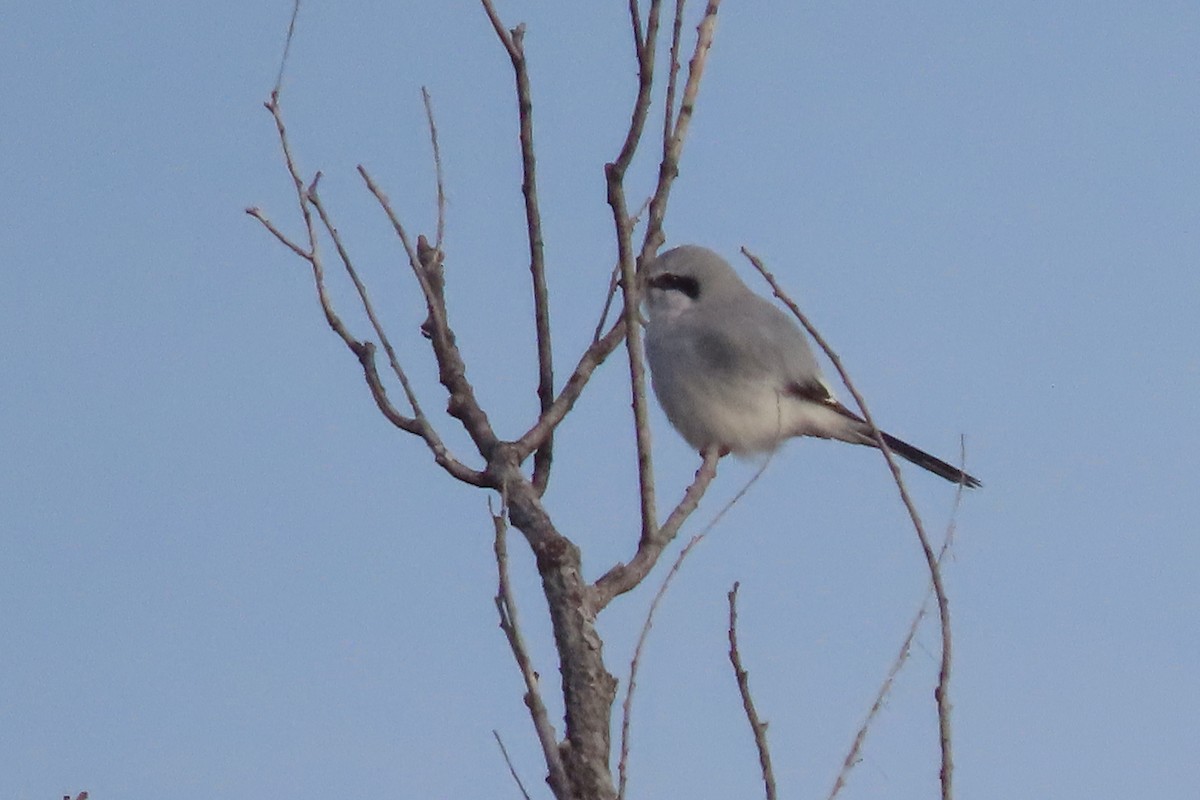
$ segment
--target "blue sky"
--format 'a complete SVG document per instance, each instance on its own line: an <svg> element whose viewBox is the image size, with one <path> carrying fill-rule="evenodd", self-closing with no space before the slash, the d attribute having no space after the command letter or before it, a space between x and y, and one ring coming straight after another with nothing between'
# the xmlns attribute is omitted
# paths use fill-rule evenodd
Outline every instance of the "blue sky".
<svg viewBox="0 0 1200 800"><path fill-rule="evenodd" d="M186 798L286 796L517 797L490 732L500 731L525 782L547 798L519 681L492 608L495 581L485 497L438 472L421 443L393 431L374 409L353 360L323 323L306 269L242 212L258 204L288 231L300 231L270 119L261 106L274 80L291 2L42 4L7 9L0 33L0 245L5 283L0 309L0 797ZM965 435L970 470L987 484L962 506L948 579L957 645L953 693L959 792L966 798L1190 797L1200 779L1195 753L1198 711L1200 395L1200 10L1194 3L1057 4L726 5L666 225L669 243L700 242L734 258L743 244L763 257L841 355L884 428L952 461ZM866 448L805 441L786 446L745 498L693 554L661 610L644 662L635 712L631 797L726 797L758 794L757 764L725 654L725 591L741 580L741 641L785 796L824 795L925 590L923 561L881 459ZM428 409L444 406L419 324L422 305L387 227L353 170L367 164L414 232L433 232L432 172L419 89L429 87L440 125L448 186L448 297L470 376L501 432L516 436L535 416L533 345L509 62L474 3L306 4L285 81L284 105L301 167L325 172L323 188ZM594 326L614 252L601 166L618 152L634 81L624 4L498 3L506 22L527 22L559 376L566 375ZM595 577L634 551L637 513L625 369L613 359L563 426L548 505ZM936 785L936 630L927 625L842 797L931 797ZM553 676L552 649L529 552L513 537L514 581L540 673ZM610 669L622 679L652 586L616 601L600 620ZM655 461L664 502L689 481L697 459L655 411ZM941 480L906 470L930 528L944 529L954 493ZM728 461L692 526L700 526L753 475L754 465ZM632 196L652 185L649 152L634 163ZM439 412L436 420L454 450L468 457L468 440ZM334 292L351 325L366 330L342 281Z"/></svg>

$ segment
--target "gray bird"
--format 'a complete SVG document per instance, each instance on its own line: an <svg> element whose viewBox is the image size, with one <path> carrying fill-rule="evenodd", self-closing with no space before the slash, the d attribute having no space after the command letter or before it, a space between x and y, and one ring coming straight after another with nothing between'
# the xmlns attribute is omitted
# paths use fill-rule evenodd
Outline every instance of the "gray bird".
<svg viewBox="0 0 1200 800"><path fill-rule="evenodd" d="M869 424L839 402L823 377L801 328L777 306L750 290L721 256L706 248L687 244L662 253L646 270L646 350L654 391L669 421L690 445L702 451L710 445L740 455L773 451L788 437L812 436L876 447ZM947 480L970 487L980 487L980 481L949 464L887 433L881 434L893 453Z"/></svg>

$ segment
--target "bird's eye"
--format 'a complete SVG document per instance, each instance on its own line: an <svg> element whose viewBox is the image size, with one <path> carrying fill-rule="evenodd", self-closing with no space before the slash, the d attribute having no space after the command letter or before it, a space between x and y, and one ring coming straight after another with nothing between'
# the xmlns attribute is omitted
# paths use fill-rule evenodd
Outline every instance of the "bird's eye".
<svg viewBox="0 0 1200 800"><path fill-rule="evenodd" d="M683 276L671 273L661 273L652 277L648 282L650 287L667 291L678 291L695 301L700 295L699 283L695 278L688 276Z"/></svg>

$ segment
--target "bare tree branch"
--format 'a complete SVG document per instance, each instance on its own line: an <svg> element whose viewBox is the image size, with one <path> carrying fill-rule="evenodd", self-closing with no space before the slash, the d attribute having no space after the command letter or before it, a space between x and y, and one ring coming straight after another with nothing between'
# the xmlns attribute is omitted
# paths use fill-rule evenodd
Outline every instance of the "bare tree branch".
<svg viewBox="0 0 1200 800"><path fill-rule="evenodd" d="M663 525L655 529L653 535L640 539L637 551L628 564L616 564L595 582L597 608L603 608L617 596L633 589L647 576L657 562L663 551L674 539L682 525L697 507L700 500L716 475L717 464L720 454L718 448L710 448L702 454L702 462L679 504L672 511Z"/></svg>
<svg viewBox="0 0 1200 800"><path fill-rule="evenodd" d="M631 25L634 37L635 55L638 65L638 89L627 133L616 162L605 168L616 170L622 178L629 166L637 149L651 104L655 56L661 4L661 0L651 0L647 18L646 29L643 35L637 0L629 0Z"/></svg>
<svg viewBox="0 0 1200 800"><path fill-rule="evenodd" d="M508 576L508 561L506 539L507 526L503 506L500 514L492 513L494 533L494 550L498 571L498 589L495 601L500 620L500 627L507 639L523 678L526 688L524 701L530 713L549 771L547 780L557 797L563 795L571 784L564 770L558 749L557 736L540 693L537 673L533 667L518 623L516 606ZM520 783L514 769L513 777Z"/></svg>
<svg viewBox="0 0 1200 800"><path fill-rule="evenodd" d="M300 0L294 0L292 12L287 31L284 50L281 59L276 81L273 90L273 96L277 97L281 91L283 78L290 51L290 49L294 36L298 16L300 8Z"/></svg>
<svg viewBox="0 0 1200 800"><path fill-rule="evenodd" d="M263 211L257 207L250 207L246 209L246 213L260 222L279 241L291 250L298 256L306 261L310 260L310 254L279 230L270 219L266 217Z"/></svg>
<svg viewBox="0 0 1200 800"><path fill-rule="evenodd" d="M308 239L308 249L304 250L291 243L280 234L276 233L277 238L286 243L311 265L322 308L331 327L344 341L353 340L332 310L325 288L323 270L320 258L316 228L312 218L304 182L295 161L280 108L278 92L273 92L265 106L272 115L276 128L287 170L291 178ZM262 221L262 216L251 209L249 213Z"/></svg>
<svg viewBox="0 0 1200 800"><path fill-rule="evenodd" d="M527 800L531 799L513 764L506 748L498 732L493 728L493 734L500 749L506 764L523 797Z"/></svg>
<svg viewBox="0 0 1200 800"><path fill-rule="evenodd" d="M359 296L361 302L370 322L385 350L392 370L399 380L416 419L426 426L429 426L418 400L404 371L399 364L395 351L381 324L378 319L366 288L359 276L337 229L334 225L320 198L318 191L318 183L322 173L318 173L307 191L307 199L312 204L334 244L339 257Z"/></svg>
<svg viewBox="0 0 1200 800"><path fill-rule="evenodd" d="M265 104L275 123L286 166L295 188L309 243L307 250L288 238L257 208L247 209L247 213L256 219L282 243L310 264L321 307L328 324L359 361L372 396L383 415L398 428L420 436L425 440L437 463L458 479L476 486L485 485L483 474L464 465L450 453L421 410L419 403L375 314L364 286L360 280L338 232L321 204L317 188L320 178L320 172L306 188L293 155L277 94L273 93L269 102ZM311 212L314 208L333 241L344 266L355 285L368 316L385 346L393 370L399 379L414 413L413 418L399 413L390 402L375 365L375 347L371 342L358 340L349 330L335 310L326 287L324 269L315 222Z"/></svg>
<svg viewBox="0 0 1200 800"><path fill-rule="evenodd" d="M597 367L607 359L624 338L625 327L624 320L619 320L602 337L587 348L555 400L530 429L514 442L516 452L522 461L535 450L572 409Z"/></svg>
<svg viewBox="0 0 1200 800"><path fill-rule="evenodd" d="M674 134L675 102L678 75L680 68L679 57L684 9L687 0L676 0L676 5L672 28L672 35L669 62L669 70L667 87L664 105L664 113L662 138L663 152L665 157Z"/></svg>
<svg viewBox="0 0 1200 800"><path fill-rule="evenodd" d="M359 164L356 168L368 189L382 208L399 239L405 251L409 265L421 289L427 304L433 306L437 305L435 293L429 283L429 277L423 269L416 250L406 230L391 206L390 200L374 180L363 164ZM438 320L438 325L444 325L444 320Z"/></svg>
<svg viewBox="0 0 1200 800"><path fill-rule="evenodd" d="M518 450L523 453L522 459L534 449L546 431L553 429L570 410L594 369L606 359L620 342L624 331L624 320L620 319L605 333L605 329L613 300L620 285L620 263L616 263L612 271L604 305L590 344L563 389L549 408L539 419L535 426L517 441ZM648 207L651 198L647 197L631 220L631 227L635 226Z"/></svg>
<svg viewBox="0 0 1200 800"><path fill-rule="evenodd" d="M636 3L631 2L631 23L638 48L639 80L638 93L626 138L616 159L605 167L608 203L611 207L615 226L624 303L622 313L629 370L637 452L641 518L641 537L643 541L653 537L657 523L646 387L639 321L640 289L636 276L638 268L632 248L632 226L624 192L624 178L640 140L650 106L661 0L651 0L645 37L641 36Z"/></svg>
<svg viewBox="0 0 1200 800"><path fill-rule="evenodd" d="M509 493L513 523L525 533L537 555L561 657L568 744L563 751L568 773L576 783L574 790L583 796L609 796L613 790L607 760L609 750L608 727L616 683L604 668L600 653L601 643L594 629L594 617L598 610L594 590L586 592L582 608L571 604L571 598L579 598L579 551L564 537L552 538L539 528L551 526L534 494L539 493L538 487L523 481L508 485L518 491ZM624 321L588 348L558 397L547 403L547 393L540 393L543 403L539 421L512 449L518 458L545 446L558 423L574 403L592 371L636 324L636 317L625 316ZM519 50L519 30L507 38L490 1L483 2L496 32L516 63ZM621 243L623 274L633 265L627 231ZM618 226L629 222L622 198ZM553 563L546 563L548 545L554 545ZM631 307L636 311L636 294Z"/></svg>
<svg viewBox="0 0 1200 800"><path fill-rule="evenodd" d="M557 531L541 503L539 494L521 471L517 448L495 437L465 375L465 368L448 323L442 287L442 253L420 236L414 249L387 198L362 166L359 171L384 210L409 255L410 264L425 297L430 316L423 329L430 338L439 367L439 378L450 394L449 412L459 418L488 463L485 472L474 472L453 461L447 465L445 453L434 455L453 475L476 485L496 488L507 497L510 520L522 531L536 556L554 632L559 659L566 720L566 741L556 749L570 784L559 782L556 797L604 798L615 795L609 764L609 733L616 682L603 665L602 642L595 629L595 612L590 603L592 589L583 577L579 549ZM312 264L323 309L332 328L358 356L380 409L397 425L413 424L389 406L373 362L374 345L351 337L329 302L325 290L311 201L295 166L281 118L277 116L282 145L309 236L309 249L291 244L270 224L268 230ZM594 370L595 362L585 364L582 371ZM267 107L278 112L274 99ZM265 220L264 214L251 212L258 219ZM615 343L602 343L611 350Z"/></svg>
<svg viewBox="0 0 1200 800"><path fill-rule="evenodd" d="M613 210L619 241L624 307L622 319L593 341L556 397L554 391L550 342L549 306L533 152L531 94L522 45L524 28L505 31L491 0L481 2L513 64L517 86L526 212L539 356L539 419L518 441L499 440L472 387L449 320L445 297L444 240L445 197L437 132L428 92L423 93L437 175L438 229L433 246L422 235L412 242L387 197L362 165L358 171L395 230L429 311L421 330L431 343L441 382L448 394L448 412L460 421L487 465L482 471L471 470L450 455L427 420L338 231L317 192L316 181L306 188L291 153L278 103L278 87L267 106L273 113L307 235L307 245L292 241L258 209L248 210L275 238L312 266L319 298L329 326L357 356L379 410L398 427L423 437L440 465L466 482L499 490L506 501L507 518L524 536L535 555L558 652L565 717L565 739L559 742L538 695L536 679L520 636L508 581L503 519L496 517L497 557L501 583L496 606L526 684L526 700L544 751L551 787L557 798L610 798L616 794L609 763L611 718L617 682L604 666L602 641L595 628L596 614L612 597L584 580L579 548L557 530L540 499L550 472L552 433L573 406L595 369L628 335L635 402L642 405L639 422L644 493L642 542L651 542L654 559L641 558L647 571L696 505L715 472L717 454L708 454L696 481L667 520L666 531L656 530L645 411L646 395L639 341L637 263L622 182L648 115L660 0L651 0L652 17L643 33L636 0L629 5L641 75L627 145L623 147ZM391 404L377 370L374 343L355 339L335 311L326 290L315 216L332 240L413 410L411 417L400 413ZM702 31L690 73L697 81L707 45ZM684 134L676 119L673 155L677 159ZM522 472L522 464L532 454L535 460L532 479ZM662 215L664 173L661 169L657 195Z"/></svg>
<svg viewBox="0 0 1200 800"><path fill-rule="evenodd" d="M609 314L618 289L620 286L621 278L620 265L618 262L614 267L610 274L610 279L604 304L592 338L592 345L595 345L600 339L607 324Z"/></svg>
<svg viewBox="0 0 1200 800"><path fill-rule="evenodd" d="M310 187L306 188L293 156L278 100L278 95L273 92L270 101L264 105L272 115L285 159L285 163L293 184L306 229L309 245L307 250L284 236L258 208L247 209L247 213L256 218L282 242L310 264L312 270L320 304L329 326L352 352L359 353L366 346L352 335L334 309L325 284L324 268L316 228L311 211L310 188L315 192L315 188L320 178L320 172L315 176ZM399 426L414 433L414 421L401 416L403 423Z"/></svg>
<svg viewBox="0 0 1200 800"><path fill-rule="evenodd" d="M857 732L827 799L834 800L845 785L850 773L859 762L862 748L871 726L881 710L894 684L896 678L909 656L920 625L927 613L930 600L934 594L932 583L910 625L905 638L884 680L866 717ZM960 508L965 486L960 483L956 492L945 537L937 557L939 566L943 563L953 543L957 516ZM965 468L965 451L959 463Z"/></svg>
<svg viewBox="0 0 1200 800"><path fill-rule="evenodd" d="M618 261L611 271L609 284L601 314L593 334L592 341L593 346L600 339L606 325L613 301L621 284L621 266ZM631 229L637 225L640 218L647 210L651 197L646 197L641 206L630 220Z"/></svg>
<svg viewBox="0 0 1200 800"><path fill-rule="evenodd" d="M642 346L640 320L640 289L630 240L632 232L628 225L628 215L622 187L614 172L609 173L609 201L617 222L624 303L622 317L625 327L625 340L628 360L635 431L640 495L641 523L641 540L654 538L657 522L657 516L653 473L647 390Z"/></svg>
<svg viewBox="0 0 1200 800"><path fill-rule="evenodd" d="M437 205L437 222L435 246L438 250L442 249L444 242L446 200L443 171L437 126L433 112L431 98L427 89L423 86L421 90L429 130L435 170Z"/></svg>
<svg viewBox="0 0 1200 800"><path fill-rule="evenodd" d="M757 257L742 246L741 250L770 285L776 297L782 301L826 354L854 399L863 418L870 427L878 448L882 452L917 535L926 561L938 606L941 636L941 662L935 696L938 712L941 759L940 780L942 800L951 800L953 796L953 763L949 691L952 661L952 640L948 601L939 564L914 503L908 493L896 461L867 407L864 399L852 382L840 359L795 303L783 290L773 275Z"/></svg>
<svg viewBox="0 0 1200 800"><path fill-rule="evenodd" d="M571 781L570 793L556 797L609 798L615 794L609 765L611 713L617 682L604 666L602 641L595 627L596 610L592 600L593 591L583 578L579 548L555 528L532 483L521 473L511 444L500 444L489 464L489 471L507 494L510 522L524 534L534 553L547 602L559 657L566 726L566 740L560 747L565 770Z"/></svg>
<svg viewBox="0 0 1200 800"><path fill-rule="evenodd" d="M712 42L719 0L710 0L699 28L697 45L689 66L689 77L669 148L670 164L660 165L659 178L650 206L651 222L642 246L643 259L650 257L662 240L661 227L671 184L678 172L678 164L688 124L693 112L707 54ZM595 341L580 358L576 367L551 405L544 411L535 424L515 444L522 458L535 450L571 410L596 367L605 360L622 340L628 326L624 316L604 336ZM639 89L627 137L617 161L605 166L610 187L615 169L620 184L640 138L649 106L653 74L654 41L657 35L660 0L651 0L646 36L642 35L636 0L630 0L630 13L639 68ZM618 235L619 260L623 276L632 260L632 255L621 252L622 242L632 234L632 225L614 210ZM620 205L624 207L623 196Z"/></svg>
<svg viewBox="0 0 1200 800"><path fill-rule="evenodd" d="M709 46L719 0L711 0L699 29L696 50L690 66L688 84L670 148L665 147L656 190L650 205L648 225L640 256L635 260L632 247L632 230L624 190L624 177L643 131L650 101L649 92L653 79L653 68L661 1L652 0L645 35L638 50L639 72L639 91L627 136L617 159L606 166L607 196L615 224L624 303L622 315L625 331L636 439L641 511L641 542L653 541L656 534L657 518L646 385L639 323L640 287L637 278L639 264L645 264L654 254L662 238L661 227L670 185L678 172L677 163L694 103ZM636 44L639 40L636 4L631 5ZM675 28L679 27L684 4L677 3Z"/></svg>
<svg viewBox="0 0 1200 800"><path fill-rule="evenodd" d="M766 736L768 724L760 720L753 702L749 687L748 674L742 664L737 638L737 618L736 601L741 582L735 582L731 590L727 595L729 606L729 623L728 634L730 645L729 656L734 672L746 715L753 733L758 754L767 800L776 800L776 788Z"/></svg>
<svg viewBox="0 0 1200 800"><path fill-rule="evenodd" d="M643 261L657 250L664 238L662 228L671 187L678 174L682 150L694 111L707 58L713 39L720 0L709 0L702 19L697 28L697 41L689 64L688 77L673 130L669 138L664 136L664 144L657 185L650 207L647 226L642 248ZM682 7L681 3L677 9L677 20L681 19Z"/></svg>
<svg viewBox="0 0 1200 800"><path fill-rule="evenodd" d="M689 553L704 537L706 531L693 537L682 550L665 577L651 603L638 638L631 661L623 709L620 754L618 772L619 776L618 793L619 800L624 800L627 783L627 769L629 753L630 731L633 699L637 684L637 675L643 650L653 623L654 616L671 583Z"/></svg>
<svg viewBox="0 0 1200 800"><path fill-rule="evenodd" d="M423 437L439 465L461 480L476 485L482 485L482 474L468 468L451 455L440 436L423 412L418 399L389 339L376 314L367 289L361 280L337 229L333 224L317 192L319 172L307 191L308 200L314 207L333 242L345 269L355 287L370 322L385 350L390 366L402 386L405 395L413 411L414 417L411 421L403 418L392 408L374 365L374 347L370 342L350 348L362 362L365 356L368 363L363 363L368 384L381 411L400 428Z"/></svg>
<svg viewBox="0 0 1200 800"><path fill-rule="evenodd" d="M522 23L510 31L505 30L491 0L481 0L496 33L511 59L515 79L518 104L519 134L523 172L522 191L524 196L535 312L535 323L539 376L537 392L542 415L549 409L554 400L554 390L549 297L544 259L544 245L537 191L535 150L534 146L532 94L523 46L525 27ZM548 483L553 454L553 428L547 432L534 455L533 482L539 493L544 492Z"/></svg>
<svg viewBox="0 0 1200 800"><path fill-rule="evenodd" d="M623 797L626 782L632 708L632 697L636 687L636 680L642 653L653 623L654 616L671 583L687 557L696 545L706 537L724 517L745 495L761 476L772 459L768 457L747 482L682 550L665 577L650 605L630 663L630 671L623 708L619 770L620 789L619 797ZM713 447L705 453L705 465L712 459L713 466L720 453Z"/></svg>
<svg viewBox="0 0 1200 800"><path fill-rule="evenodd" d="M410 266L424 294L429 316L423 331L429 336L439 368L439 380L450 394L446 413L460 420L483 457L489 459L498 439L466 376L466 368L448 321L442 285L443 268L441 251L427 244L422 236L418 241L418 247L414 249L404 228L391 206L390 201L363 166L359 164L358 171L388 218L408 255Z"/></svg>

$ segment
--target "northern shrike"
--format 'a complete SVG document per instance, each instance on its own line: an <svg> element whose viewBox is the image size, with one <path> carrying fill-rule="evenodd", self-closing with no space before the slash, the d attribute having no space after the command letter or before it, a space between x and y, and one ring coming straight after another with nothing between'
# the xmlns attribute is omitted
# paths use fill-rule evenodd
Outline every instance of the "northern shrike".
<svg viewBox="0 0 1200 800"><path fill-rule="evenodd" d="M710 446L741 455L772 451L789 437L812 436L876 447L869 424L839 402L821 373L803 332L780 308L749 289L720 255L703 247L686 245L664 252L650 265L645 276L647 317L646 350L654 391L668 419L689 444L701 451ZM881 434L893 453L947 480L970 487L980 487L980 481L949 464L887 433Z"/></svg>

